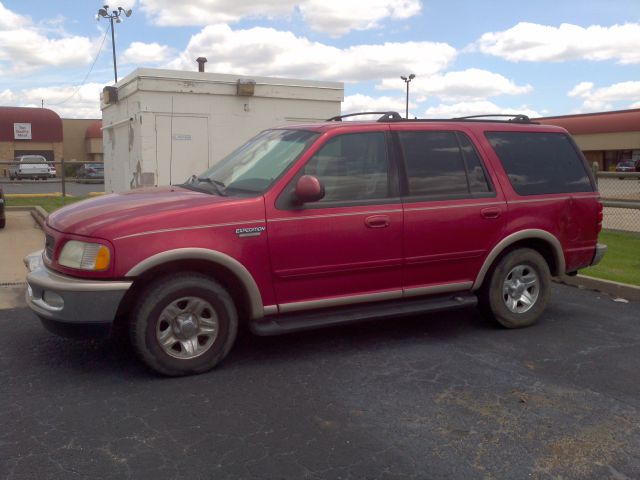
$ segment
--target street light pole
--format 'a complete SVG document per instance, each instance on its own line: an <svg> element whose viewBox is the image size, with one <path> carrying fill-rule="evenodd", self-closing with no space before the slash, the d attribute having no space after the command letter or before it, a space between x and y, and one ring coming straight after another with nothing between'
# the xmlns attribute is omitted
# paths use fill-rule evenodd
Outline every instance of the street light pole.
<svg viewBox="0 0 640 480"><path fill-rule="evenodd" d="M406 83L406 105L405 118L408 119L408 115L409 97L409 83L415 78L415 74L411 74L407 77L403 76L399 77Z"/></svg>
<svg viewBox="0 0 640 480"><path fill-rule="evenodd" d="M115 41L114 22L114 18L116 23L122 23L121 15L125 14L125 17L130 17L132 13L131 9L126 10L121 7L113 10L109 14L109 6L104 4L103 8L99 9L96 20L100 20L100 18L108 18L110 22L111 33L112 41L112 49L114 73L115 84L118 80L117 72L116 53Z"/></svg>

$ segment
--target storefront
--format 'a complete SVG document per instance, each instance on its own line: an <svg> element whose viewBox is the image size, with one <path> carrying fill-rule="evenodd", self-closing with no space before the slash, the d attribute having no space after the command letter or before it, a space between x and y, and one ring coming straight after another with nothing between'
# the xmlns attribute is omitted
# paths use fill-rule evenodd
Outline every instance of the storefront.
<svg viewBox="0 0 640 480"><path fill-rule="evenodd" d="M561 126L569 131L583 152L589 163L597 162L601 170L613 171L618 163L625 160L640 160L640 109L551 117L535 119L536 122Z"/></svg>
<svg viewBox="0 0 640 480"><path fill-rule="evenodd" d="M63 131L61 118L52 110L41 108L7 107L0 107L0 161L12 161L20 155L35 154L44 156L48 161L59 161L63 155ZM3 166L0 171L4 171L7 167Z"/></svg>

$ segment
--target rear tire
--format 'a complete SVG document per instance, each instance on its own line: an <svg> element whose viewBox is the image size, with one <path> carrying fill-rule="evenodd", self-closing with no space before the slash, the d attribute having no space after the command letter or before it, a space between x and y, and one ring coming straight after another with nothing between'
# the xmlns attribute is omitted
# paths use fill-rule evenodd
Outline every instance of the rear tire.
<svg viewBox="0 0 640 480"><path fill-rule="evenodd" d="M194 273L162 277L150 285L142 292L130 318L130 338L134 348L141 360L158 373L169 376L179 376L206 372L214 367L228 354L236 338L238 326L237 312L233 300L225 288L209 277Z"/></svg>
<svg viewBox="0 0 640 480"><path fill-rule="evenodd" d="M551 279L549 267L544 257L536 251L528 248L520 248L511 251L498 260L479 292L479 302L481 310L485 316L493 319L506 328L521 328L529 326L536 322L545 310L550 295Z"/></svg>

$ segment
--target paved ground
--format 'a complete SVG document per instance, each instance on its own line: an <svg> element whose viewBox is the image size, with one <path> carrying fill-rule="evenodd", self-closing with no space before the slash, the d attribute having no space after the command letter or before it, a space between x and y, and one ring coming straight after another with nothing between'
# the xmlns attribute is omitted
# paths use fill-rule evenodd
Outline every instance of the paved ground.
<svg viewBox="0 0 640 480"><path fill-rule="evenodd" d="M2 314L1 309L20 306L24 304L24 286L26 270L22 260L26 254L44 248L44 235L29 212L6 211L6 228L0 229L0 317Z"/></svg>
<svg viewBox="0 0 640 480"><path fill-rule="evenodd" d="M150 478L389 479L477 479L621 479L640 478L640 304L626 304L571 287L556 285L547 315L537 327L510 332L485 323L471 310L269 338L245 335L217 371L182 379L158 378L141 366L127 349L108 342L81 342L52 337L25 309L0 310L0 386L0 479Z"/></svg>

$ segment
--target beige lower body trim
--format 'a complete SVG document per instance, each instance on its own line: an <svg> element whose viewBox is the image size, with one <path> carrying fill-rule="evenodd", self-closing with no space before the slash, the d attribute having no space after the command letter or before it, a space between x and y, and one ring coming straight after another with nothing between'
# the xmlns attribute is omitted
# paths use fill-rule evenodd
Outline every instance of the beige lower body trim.
<svg viewBox="0 0 640 480"><path fill-rule="evenodd" d="M404 297L411 297L436 294L470 290L474 282L468 281L466 282L462 282L437 285L404 289Z"/></svg>
<svg viewBox="0 0 640 480"><path fill-rule="evenodd" d="M384 292L340 297L336 297L325 299L288 303L279 305L279 309L280 313L288 313L298 311L349 305L354 304L371 302L398 299L402 297L402 289Z"/></svg>

